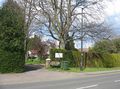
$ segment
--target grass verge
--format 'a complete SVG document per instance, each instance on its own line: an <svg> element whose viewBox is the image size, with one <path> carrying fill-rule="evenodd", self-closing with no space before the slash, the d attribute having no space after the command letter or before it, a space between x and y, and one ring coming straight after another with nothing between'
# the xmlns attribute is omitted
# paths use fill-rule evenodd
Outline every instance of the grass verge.
<svg viewBox="0 0 120 89"><path fill-rule="evenodd" d="M84 72L95 72L106 71L119 70L120 70L120 67L117 67L113 68L86 68L82 71L81 72L80 68L69 68L68 70L64 70L60 68L50 68L47 70L52 71L66 72L77 72L75 73Z"/></svg>
<svg viewBox="0 0 120 89"><path fill-rule="evenodd" d="M45 62L45 60L38 58L34 58L36 59L29 59L25 61L25 64L44 64Z"/></svg>

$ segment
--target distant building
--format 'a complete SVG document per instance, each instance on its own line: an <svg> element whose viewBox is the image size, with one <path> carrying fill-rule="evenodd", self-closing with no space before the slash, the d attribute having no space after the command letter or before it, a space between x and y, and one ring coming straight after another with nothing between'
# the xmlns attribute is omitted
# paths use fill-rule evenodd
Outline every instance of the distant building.
<svg viewBox="0 0 120 89"><path fill-rule="evenodd" d="M36 50L29 50L28 53L28 57L32 58L35 57L35 58L38 57L38 51Z"/></svg>
<svg viewBox="0 0 120 89"><path fill-rule="evenodd" d="M89 52L89 48L83 48L83 52ZM81 49L82 48L78 49L81 53Z"/></svg>

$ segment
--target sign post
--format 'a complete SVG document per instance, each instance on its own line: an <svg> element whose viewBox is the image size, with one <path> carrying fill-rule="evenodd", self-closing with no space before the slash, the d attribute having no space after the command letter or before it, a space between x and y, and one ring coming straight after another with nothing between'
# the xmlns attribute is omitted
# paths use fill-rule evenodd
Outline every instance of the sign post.
<svg viewBox="0 0 120 89"><path fill-rule="evenodd" d="M55 58L59 58L57 59L62 58L63 58L63 53L55 53Z"/></svg>

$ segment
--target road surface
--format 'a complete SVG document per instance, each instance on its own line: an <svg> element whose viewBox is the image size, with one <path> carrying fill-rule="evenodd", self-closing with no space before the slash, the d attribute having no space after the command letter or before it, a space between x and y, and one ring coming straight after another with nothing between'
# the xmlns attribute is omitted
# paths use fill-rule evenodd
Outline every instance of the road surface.
<svg viewBox="0 0 120 89"><path fill-rule="evenodd" d="M120 73L116 73L112 74L108 74L91 77L79 78L81 77L70 79L60 80L58 81L59 80L55 81L42 82L32 83L20 84L8 85L0 85L0 89L120 89Z"/></svg>

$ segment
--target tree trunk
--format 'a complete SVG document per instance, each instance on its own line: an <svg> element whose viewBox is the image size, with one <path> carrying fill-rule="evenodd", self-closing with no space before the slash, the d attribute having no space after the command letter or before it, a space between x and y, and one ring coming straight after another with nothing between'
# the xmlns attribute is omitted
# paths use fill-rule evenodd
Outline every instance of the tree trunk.
<svg viewBox="0 0 120 89"><path fill-rule="evenodd" d="M65 49L65 41L61 39L61 41L59 43L59 48L61 49Z"/></svg>
<svg viewBox="0 0 120 89"><path fill-rule="evenodd" d="M25 57L25 60L29 59L28 58L28 53L27 46L28 42L27 37L25 37L24 44Z"/></svg>

